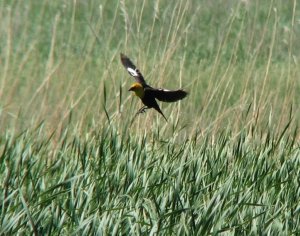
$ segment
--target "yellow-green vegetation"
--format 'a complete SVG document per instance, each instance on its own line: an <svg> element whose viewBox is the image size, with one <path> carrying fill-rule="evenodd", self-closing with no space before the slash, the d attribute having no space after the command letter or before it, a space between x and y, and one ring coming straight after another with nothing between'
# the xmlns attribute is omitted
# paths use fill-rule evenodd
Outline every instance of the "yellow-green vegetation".
<svg viewBox="0 0 300 236"><path fill-rule="evenodd" d="M191 0L164 1L106 0L41 1L37 0L20 1L2 0L0 4L0 217L0 235L7 235L205 235L221 233L225 235L296 235L300 233L300 184L299 111L300 91L299 57L300 53L300 7L296 0L287 1L231 0L227 1ZM189 92L189 97L175 104L159 103L169 122L167 123L157 112L150 110L145 114L141 114L130 124L136 110L142 104L127 91L133 81L121 64L119 56L122 51L136 63L151 86L173 89L183 88Z"/></svg>

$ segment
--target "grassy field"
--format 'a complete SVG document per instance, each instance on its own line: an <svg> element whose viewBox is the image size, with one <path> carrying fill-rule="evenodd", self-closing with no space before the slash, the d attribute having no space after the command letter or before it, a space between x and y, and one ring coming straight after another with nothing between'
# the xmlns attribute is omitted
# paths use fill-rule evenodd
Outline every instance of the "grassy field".
<svg viewBox="0 0 300 236"><path fill-rule="evenodd" d="M0 1L0 234L5 235L256 235L300 235L300 150L299 146L300 92L300 7L296 0L286 1L233 0L225 1L194 0L158 1L113 0L15 1ZM152 86L173 89L181 87L189 91L189 97L176 104L160 104L168 123L155 111L149 110L131 123L135 113L141 106L141 102L127 91L133 81L118 60L121 51L133 60Z"/></svg>

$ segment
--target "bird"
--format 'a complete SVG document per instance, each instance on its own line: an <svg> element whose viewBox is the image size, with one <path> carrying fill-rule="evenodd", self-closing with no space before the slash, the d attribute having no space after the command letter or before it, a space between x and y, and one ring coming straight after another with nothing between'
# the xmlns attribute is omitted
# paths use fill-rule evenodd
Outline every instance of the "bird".
<svg viewBox="0 0 300 236"><path fill-rule="evenodd" d="M129 74L134 77L136 82L132 84L128 91L131 91L135 93L135 95L139 97L144 105L143 107L139 109L136 115L146 112L147 109L153 108L162 115L167 122L168 122L166 117L161 110L156 100L156 99L163 102L175 102L184 98L189 94L182 89L174 90L160 89L154 88L147 84L141 72L140 71L127 56L122 53L120 53L121 62Z"/></svg>

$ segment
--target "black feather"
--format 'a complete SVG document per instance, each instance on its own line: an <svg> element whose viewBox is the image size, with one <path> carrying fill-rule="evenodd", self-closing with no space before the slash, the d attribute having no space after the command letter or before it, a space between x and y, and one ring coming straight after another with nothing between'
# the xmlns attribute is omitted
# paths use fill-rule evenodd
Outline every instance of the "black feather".
<svg viewBox="0 0 300 236"><path fill-rule="evenodd" d="M188 93L186 91L179 89L181 90L171 90L159 89L147 88L144 90L147 90L149 94L153 96L160 101L167 102L175 102L182 99L186 97Z"/></svg>
<svg viewBox="0 0 300 236"><path fill-rule="evenodd" d="M137 82L143 85L143 87L149 87L146 83L142 74L136 67L129 58L125 55L121 53L120 55L121 61L123 65L131 76L133 76Z"/></svg>

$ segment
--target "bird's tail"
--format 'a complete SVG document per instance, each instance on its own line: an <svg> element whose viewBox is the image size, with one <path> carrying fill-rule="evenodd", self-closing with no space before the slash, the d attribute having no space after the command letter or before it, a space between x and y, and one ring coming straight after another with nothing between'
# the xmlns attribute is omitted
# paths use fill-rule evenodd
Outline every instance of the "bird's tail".
<svg viewBox="0 0 300 236"><path fill-rule="evenodd" d="M162 111L158 108L159 109L155 108L164 118L166 121L167 122L168 122L167 118L165 116Z"/></svg>

